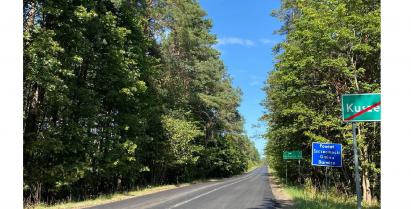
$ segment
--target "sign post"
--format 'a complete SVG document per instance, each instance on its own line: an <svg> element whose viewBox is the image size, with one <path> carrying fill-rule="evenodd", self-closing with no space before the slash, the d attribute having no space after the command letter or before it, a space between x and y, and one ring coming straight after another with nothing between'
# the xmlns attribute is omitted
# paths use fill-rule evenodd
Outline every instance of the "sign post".
<svg viewBox="0 0 411 209"><path fill-rule="evenodd" d="M300 158L298 161L299 166L298 167L298 172L299 178L298 179L298 183L301 184L301 171L300 166L301 168L300 163Z"/></svg>
<svg viewBox="0 0 411 209"><path fill-rule="evenodd" d="M326 195L325 193L326 197L325 200L326 198L326 208L328 205L328 167L325 167L325 171L326 169L325 174L325 179L326 183L325 181L326 187Z"/></svg>
<svg viewBox="0 0 411 209"><path fill-rule="evenodd" d="M344 122L352 122L353 140L353 145L355 172L355 178L357 198L357 209L361 209L361 204L362 198L360 186L359 166L356 136L356 122L371 121L381 121L381 94L348 94L346 95L342 95L342 114Z"/></svg>
<svg viewBox="0 0 411 209"><path fill-rule="evenodd" d="M288 168L287 162L288 162L286 159L286 186L288 183L288 175L287 166Z"/></svg>
<svg viewBox="0 0 411 209"><path fill-rule="evenodd" d="M312 145L312 165L315 166L324 166L325 168L325 173L326 203L326 207L328 204L328 167L342 167L342 144L325 143L313 142Z"/></svg>
<svg viewBox="0 0 411 209"><path fill-rule="evenodd" d="M356 135L356 123L354 122L352 123L353 139L353 143L354 159L354 163L355 169L354 167L355 173L355 179L357 198L357 209L361 209L362 194L361 193L360 184L359 167L357 146Z"/></svg>
<svg viewBox="0 0 411 209"><path fill-rule="evenodd" d="M302 159L302 151L284 151L283 154L283 159L286 160L286 185L288 182L288 166L287 164L288 160L293 159L298 159L299 161L299 173L300 171L300 159Z"/></svg>

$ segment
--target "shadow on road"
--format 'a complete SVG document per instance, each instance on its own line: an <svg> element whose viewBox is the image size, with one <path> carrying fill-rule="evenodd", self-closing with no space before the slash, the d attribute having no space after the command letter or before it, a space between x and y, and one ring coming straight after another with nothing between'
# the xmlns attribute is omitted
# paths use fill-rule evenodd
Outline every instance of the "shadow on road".
<svg viewBox="0 0 411 209"><path fill-rule="evenodd" d="M290 200L274 200L270 198L265 198L260 206L256 207L248 208L246 209L293 209L293 202Z"/></svg>
<svg viewBox="0 0 411 209"><path fill-rule="evenodd" d="M257 207L247 208L248 209L273 209L277 208L276 205L277 203L271 198L264 198L263 203Z"/></svg>

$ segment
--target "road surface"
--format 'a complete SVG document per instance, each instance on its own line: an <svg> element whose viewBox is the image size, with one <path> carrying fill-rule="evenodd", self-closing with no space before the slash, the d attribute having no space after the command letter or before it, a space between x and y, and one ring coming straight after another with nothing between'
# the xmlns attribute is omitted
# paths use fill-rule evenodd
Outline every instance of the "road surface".
<svg viewBox="0 0 411 209"><path fill-rule="evenodd" d="M210 182L193 185L152 194L128 199L89 208L96 209L272 209L276 208L274 198L272 194L268 178L268 169L264 166L257 169L249 173L215 182Z"/></svg>

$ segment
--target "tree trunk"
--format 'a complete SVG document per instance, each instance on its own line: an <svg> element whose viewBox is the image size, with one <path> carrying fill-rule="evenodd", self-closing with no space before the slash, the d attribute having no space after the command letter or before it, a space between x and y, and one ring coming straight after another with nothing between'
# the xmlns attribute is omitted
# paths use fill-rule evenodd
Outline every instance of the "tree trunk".
<svg viewBox="0 0 411 209"><path fill-rule="evenodd" d="M41 199L41 189L42 191L41 186L43 185L39 182L37 182L35 186L35 190L34 192L35 192L34 196L33 203L36 204L40 203Z"/></svg>
<svg viewBox="0 0 411 209"><path fill-rule="evenodd" d="M36 11L37 6L35 1L33 0L27 3L28 9L27 13L23 15L27 16L24 18L24 22L23 26L24 32L27 31L33 27L36 14L37 9Z"/></svg>
<svg viewBox="0 0 411 209"><path fill-rule="evenodd" d="M372 197L370 183L369 177L367 169L364 169L362 173L363 173L362 178L362 183L363 197L363 201L367 203L371 203L372 201Z"/></svg>
<svg viewBox="0 0 411 209"><path fill-rule="evenodd" d="M370 180L368 168L369 162L368 148L368 144L364 139L364 143L362 143L362 157L363 165L365 165L366 166L362 166L362 179L361 177L362 183L362 193L363 201L367 203L371 203L372 202L372 198ZM358 134L361 138L360 126L358 126Z"/></svg>
<svg viewBox="0 0 411 209"><path fill-rule="evenodd" d="M122 177L120 174L118 178L117 177L117 181L116 190L118 191L122 191Z"/></svg>
<svg viewBox="0 0 411 209"><path fill-rule="evenodd" d="M24 128L23 137L24 135L24 141L28 140L33 139L36 137L39 121L38 120L40 113L40 105L42 101L44 94L44 92L36 83L33 88L34 89L28 90L30 91L27 106L28 104L26 119L23 124Z"/></svg>

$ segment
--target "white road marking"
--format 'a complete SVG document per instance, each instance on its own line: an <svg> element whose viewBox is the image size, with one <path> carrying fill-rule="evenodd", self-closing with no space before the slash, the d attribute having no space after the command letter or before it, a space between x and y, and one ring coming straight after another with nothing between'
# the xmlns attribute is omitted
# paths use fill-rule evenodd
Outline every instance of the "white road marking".
<svg viewBox="0 0 411 209"><path fill-rule="evenodd" d="M168 208L169 209L175 208L181 206L190 202L194 200L209 194L213 192L217 191L223 188L236 184L249 178L257 174L255 174L255 173L251 175L250 175L232 183L224 185L220 187L214 189L210 191L196 196L192 198L182 202L176 204Z"/></svg>

